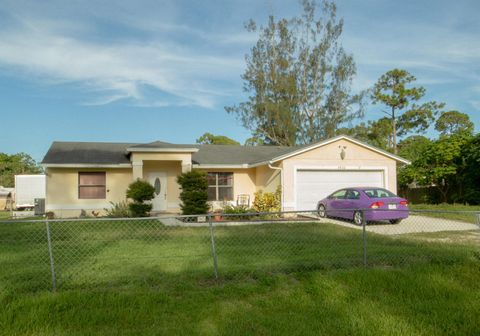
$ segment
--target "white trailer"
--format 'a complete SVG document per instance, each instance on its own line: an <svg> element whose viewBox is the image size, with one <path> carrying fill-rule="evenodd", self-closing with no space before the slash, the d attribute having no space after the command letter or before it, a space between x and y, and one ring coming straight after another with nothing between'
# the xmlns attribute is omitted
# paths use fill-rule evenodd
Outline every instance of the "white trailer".
<svg viewBox="0 0 480 336"><path fill-rule="evenodd" d="M18 210L29 209L33 209L35 205L34 200L37 198L41 199L45 199L46 195L46 180L45 175L40 175L15 175L15 205Z"/></svg>

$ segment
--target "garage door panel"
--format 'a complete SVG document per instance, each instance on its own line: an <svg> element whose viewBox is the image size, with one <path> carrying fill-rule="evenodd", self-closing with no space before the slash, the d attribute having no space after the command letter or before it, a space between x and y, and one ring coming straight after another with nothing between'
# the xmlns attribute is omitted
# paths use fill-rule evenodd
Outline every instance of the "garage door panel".
<svg viewBox="0 0 480 336"><path fill-rule="evenodd" d="M296 196L297 210L312 210L316 208L318 201L324 198L336 190L348 187L359 187L363 186L384 187L384 180L383 171L377 170L368 171L350 170L298 170L296 178Z"/></svg>

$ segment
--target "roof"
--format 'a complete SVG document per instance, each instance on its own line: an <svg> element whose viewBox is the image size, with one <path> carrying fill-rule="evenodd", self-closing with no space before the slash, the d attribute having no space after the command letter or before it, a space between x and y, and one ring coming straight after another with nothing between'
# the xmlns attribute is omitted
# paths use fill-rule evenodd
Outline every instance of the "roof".
<svg viewBox="0 0 480 336"><path fill-rule="evenodd" d="M143 144L137 144L130 146L126 149L128 152L149 151L176 151L195 152L199 149L194 146L196 145L186 144L175 144L159 141Z"/></svg>
<svg viewBox="0 0 480 336"><path fill-rule="evenodd" d="M137 144L127 143L115 143L93 142L56 142L53 143L43 159L41 164L130 164L130 161L127 155L126 148Z"/></svg>
<svg viewBox="0 0 480 336"><path fill-rule="evenodd" d="M98 165L105 164L109 165L130 164L129 152L137 150L149 149L160 150L171 149L186 150L193 153L192 158L193 164L204 165L232 165L253 164L258 162L267 161L274 157L291 151L293 147L269 146L254 146L218 145L186 145L172 144L158 141L146 144L130 143L81 142L62 142L54 141L43 159L41 164L53 165L78 164L94 164Z"/></svg>
<svg viewBox="0 0 480 336"><path fill-rule="evenodd" d="M202 166L222 165L239 166L252 166L276 162L328 144L341 139L345 139L403 163L410 163L409 161L385 151L347 136L342 135L313 144L300 147L270 146L211 145L187 144L174 144L158 141L144 144L132 143L79 142L53 142L50 148L42 161L44 165L108 165L130 165L129 152L140 151L180 151L192 153L192 164Z"/></svg>
<svg viewBox="0 0 480 336"><path fill-rule="evenodd" d="M192 155L192 163L202 165L224 165L228 164L230 165L253 164L268 161L275 157L292 151L293 147L271 146L250 146L228 145L196 145L200 150Z"/></svg>

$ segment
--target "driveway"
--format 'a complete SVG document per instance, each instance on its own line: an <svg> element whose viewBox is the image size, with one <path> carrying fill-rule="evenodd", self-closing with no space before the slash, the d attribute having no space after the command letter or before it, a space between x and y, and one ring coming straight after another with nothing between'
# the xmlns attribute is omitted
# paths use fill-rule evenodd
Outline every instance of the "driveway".
<svg viewBox="0 0 480 336"><path fill-rule="evenodd" d="M480 227L477 225L455 220L453 220L415 215L411 215L406 219L405 219L399 224L391 224L383 222L373 223L369 223L366 228L367 231L381 234L390 235L425 232L456 231L480 230ZM363 227L355 225L351 222L328 218L326 219L320 219L320 222L331 223L347 227L361 230Z"/></svg>

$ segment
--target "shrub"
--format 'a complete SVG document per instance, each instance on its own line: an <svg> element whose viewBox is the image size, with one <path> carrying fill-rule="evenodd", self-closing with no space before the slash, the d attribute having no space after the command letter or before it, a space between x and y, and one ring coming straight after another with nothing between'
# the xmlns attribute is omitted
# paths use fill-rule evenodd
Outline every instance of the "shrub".
<svg viewBox="0 0 480 336"><path fill-rule="evenodd" d="M128 189L126 193L126 196L131 199L138 203L141 203L145 201L152 200L154 197L155 188L151 184L146 181L138 179L138 180L130 184Z"/></svg>
<svg viewBox="0 0 480 336"><path fill-rule="evenodd" d="M152 210L152 205L143 203L134 202L129 204L129 208L130 212L133 217L148 217L148 213Z"/></svg>
<svg viewBox="0 0 480 336"><path fill-rule="evenodd" d="M222 209L222 213L225 214L236 214L234 215L249 213L254 211L244 205L240 205L234 206L228 203L227 203L223 205ZM226 216L226 219L229 220L243 219L247 219L250 217L248 216Z"/></svg>
<svg viewBox="0 0 480 336"><path fill-rule="evenodd" d="M226 203L222 208L222 213L227 214L241 214L250 212L250 208L244 205L240 205L234 206L230 204Z"/></svg>
<svg viewBox="0 0 480 336"><path fill-rule="evenodd" d="M177 177L177 182L182 190L180 194L181 206L182 214L187 215L205 214L209 211L209 206L207 202L208 198L207 192L208 188L207 177L206 173L198 171L192 171L190 172L183 173Z"/></svg>
<svg viewBox="0 0 480 336"><path fill-rule="evenodd" d="M132 215L129 206L128 202L124 201L122 201L117 203L111 202L110 203L112 206L109 208L104 209L107 217L118 218L124 218L131 217Z"/></svg>
<svg viewBox="0 0 480 336"><path fill-rule="evenodd" d="M135 217L144 217L148 216L148 212L150 212L152 208L152 204L146 204L143 202L151 200L155 197L155 188L149 183L145 181L138 179L138 180L130 184L128 190L127 188L126 196L135 202L129 204L128 207L132 216Z"/></svg>
<svg viewBox="0 0 480 336"><path fill-rule="evenodd" d="M281 211L281 187L279 186L275 192L264 192L261 190L255 193L255 198L253 204L253 209L257 212L277 212Z"/></svg>

